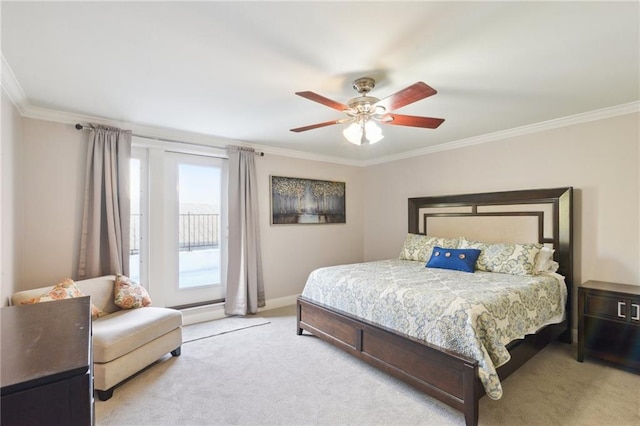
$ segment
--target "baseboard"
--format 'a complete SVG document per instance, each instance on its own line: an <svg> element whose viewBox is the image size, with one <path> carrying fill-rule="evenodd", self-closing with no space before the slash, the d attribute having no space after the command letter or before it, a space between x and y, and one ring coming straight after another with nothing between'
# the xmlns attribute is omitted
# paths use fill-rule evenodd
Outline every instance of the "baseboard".
<svg viewBox="0 0 640 426"><path fill-rule="evenodd" d="M218 304L213 304L190 308L181 309L183 316L183 325L189 325L223 318L225 317L224 310L224 306L223 302Z"/></svg>
<svg viewBox="0 0 640 426"><path fill-rule="evenodd" d="M207 321L225 318L224 307L223 303L214 304L184 309L181 310L183 316L183 325L189 325ZM265 307L259 308L258 313L268 310L275 309L295 304L296 302L297 295L292 295L279 298L265 300Z"/></svg>
<svg viewBox="0 0 640 426"><path fill-rule="evenodd" d="M296 300L298 295L290 295L292 296L287 296L279 298L266 300L265 307L259 308L258 312L275 309L296 304Z"/></svg>

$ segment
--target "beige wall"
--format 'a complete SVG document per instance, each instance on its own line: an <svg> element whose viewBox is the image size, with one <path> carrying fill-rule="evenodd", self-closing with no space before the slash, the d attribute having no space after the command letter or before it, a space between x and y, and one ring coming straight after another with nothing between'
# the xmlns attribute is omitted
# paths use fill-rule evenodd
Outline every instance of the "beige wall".
<svg viewBox="0 0 640 426"><path fill-rule="evenodd" d="M86 134L75 130L71 125L24 118L23 158L20 164L22 198L20 208L23 225L17 229L17 237L22 243L19 276L17 290L29 289L54 284L59 280L69 277L75 277L80 230L82 194L84 190L84 183L86 147Z"/></svg>
<svg viewBox="0 0 640 426"><path fill-rule="evenodd" d="M15 230L20 222L20 216L17 211L18 199L20 192L17 186L20 169L16 164L21 157L22 125L22 119L18 111L2 89L1 109L2 115L0 158L0 263L0 306L6 306L8 298L14 292L15 284L17 280L19 240L15 238Z"/></svg>
<svg viewBox="0 0 640 426"><path fill-rule="evenodd" d="M259 182L262 248L264 273L267 300L301 293L307 277L312 270L322 266L359 262L363 261L363 224L363 172L362 168L270 155L256 159ZM269 175L341 181L346 182L346 224L312 225L270 225L270 196Z"/></svg>
<svg viewBox="0 0 640 426"><path fill-rule="evenodd" d="M640 231L639 113L622 116L438 153L367 167L364 174L365 185L364 259L369 260L397 257L407 231L407 198L419 196L574 186L574 239L575 271L574 286L589 279L603 280L640 285L640 251L638 235Z"/></svg>
<svg viewBox="0 0 640 426"><path fill-rule="evenodd" d="M271 155L256 159L260 194L261 228L266 294L269 300L300 294L309 271L320 266L396 257L407 230L407 197L415 196L571 186L575 188L575 249L576 284L589 278L640 284L639 211L640 207L639 144L638 113L387 163L363 168ZM3 213L6 195L12 190L20 193L14 242L23 244L19 250L5 252L6 218L3 214L3 272L7 256L16 256L15 290L38 287L75 274L80 224L86 142L86 133L79 132L69 125L24 118L6 117L3 108L3 148L5 143L5 122L23 123L22 132L13 130L13 140L22 139L20 156L14 155L13 169L22 177L12 186L5 183L6 163L3 159ZM346 181L347 192L347 225L269 225L269 175L276 175ZM5 290L3 277L3 295L14 290Z"/></svg>
<svg viewBox="0 0 640 426"><path fill-rule="evenodd" d="M320 266L349 262L358 262L363 260L362 237L363 203L362 168L270 155L256 159L260 196L261 230L266 298L273 299L294 295L301 292L309 272ZM21 208L25 223L18 231L18 236L23 242L20 276L16 289L20 290L48 285L66 277L75 277L80 229L87 133L78 131L71 125L24 118L24 160L22 164L24 197ZM347 190L347 225L310 225L270 226L269 175L276 175L345 181Z"/></svg>

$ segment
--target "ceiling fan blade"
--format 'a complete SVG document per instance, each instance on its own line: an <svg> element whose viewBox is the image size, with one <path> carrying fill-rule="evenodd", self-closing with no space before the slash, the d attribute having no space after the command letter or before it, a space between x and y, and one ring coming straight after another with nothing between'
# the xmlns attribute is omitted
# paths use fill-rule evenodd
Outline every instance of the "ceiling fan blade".
<svg viewBox="0 0 640 426"><path fill-rule="evenodd" d="M388 112L402 107L417 101L436 94L438 92L423 82L418 82L377 102L374 106L383 106Z"/></svg>
<svg viewBox="0 0 640 426"><path fill-rule="evenodd" d="M395 114L387 114L386 116L393 118L391 121L387 121L383 120L381 122L385 124L405 126L417 127L434 129L440 126L445 120L440 118L425 117L405 115Z"/></svg>
<svg viewBox="0 0 640 426"><path fill-rule="evenodd" d="M324 105L342 112L350 108L346 105L341 103L330 99L310 91L305 91L303 92L296 92L295 94L310 100L320 103Z"/></svg>
<svg viewBox="0 0 640 426"><path fill-rule="evenodd" d="M301 132L327 126L337 124L344 122L343 120L331 120L333 121L329 121L315 124L297 128L291 129L290 130L290 131L295 132Z"/></svg>

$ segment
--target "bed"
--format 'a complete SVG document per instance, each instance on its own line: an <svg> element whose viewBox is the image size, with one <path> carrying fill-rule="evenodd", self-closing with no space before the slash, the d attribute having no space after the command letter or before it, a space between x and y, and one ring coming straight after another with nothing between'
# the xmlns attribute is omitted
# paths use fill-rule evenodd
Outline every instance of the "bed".
<svg viewBox="0 0 640 426"><path fill-rule="evenodd" d="M383 277L395 277L406 290L418 274L425 277L424 263L390 260L327 268L311 273L303 294L297 298L297 333L309 332L384 371L414 386L429 395L463 412L467 425L476 425L478 421L478 399L487 393L493 399L501 396L500 382L554 339L570 342L571 292L573 279L572 260L572 187L474 194L409 198L408 203L408 235L435 235L450 239L463 237L470 241L538 244L553 250L553 259L557 264L557 274L549 273L534 277L518 277L515 282L536 281L553 293L561 293L562 313L552 312L540 327L533 325L523 327L498 355L481 353L485 348L469 350L470 344L450 345L432 335L443 334L464 335L468 330L454 328L459 311L449 311L440 318L454 318L451 324L435 326L431 323L397 327L398 312L385 314L382 302L374 310L368 300L363 290L374 292L376 287L386 289ZM505 274L482 272L472 274L436 269L429 277L438 289L452 289L455 295L466 292L471 295L468 285L456 283L456 275L497 286ZM395 302L388 304L390 310L405 310L407 306L396 303L398 295L388 296ZM560 291L553 290L553 283L560 284ZM435 305L424 309L446 309ZM450 297L447 306L457 304ZM331 279L335 282L335 289L331 288ZM371 285L358 287L359 282ZM349 288L351 292L337 293ZM498 340L489 336L489 342ZM514 287L510 280L506 285ZM509 334L501 332L501 338Z"/></svg>

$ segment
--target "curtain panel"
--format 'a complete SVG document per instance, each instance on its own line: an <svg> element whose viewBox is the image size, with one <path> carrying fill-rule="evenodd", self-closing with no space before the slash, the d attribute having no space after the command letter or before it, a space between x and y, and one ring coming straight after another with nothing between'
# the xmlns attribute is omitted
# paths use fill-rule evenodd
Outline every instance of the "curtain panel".
<svg viewBox="0 0 640 426"><path fill-rule="evenodd" d="M129 176L131 152L131 131L105 126L92 124L87 154L85 189L78 273L80 279L120 273L124 275L129 275L129 247L130 201Z"/></svg>
<svg viewBox="0 0 640 426"><path fill-rule="evenodd" d="M244 315L257 313L258 307L265 307L265 300L260 243L258 193L255 166L255 153L254 149L232 146L228 147L229 162L229 176L228 199L229 221L228 262L225 307L225 315Z"/></svg>

